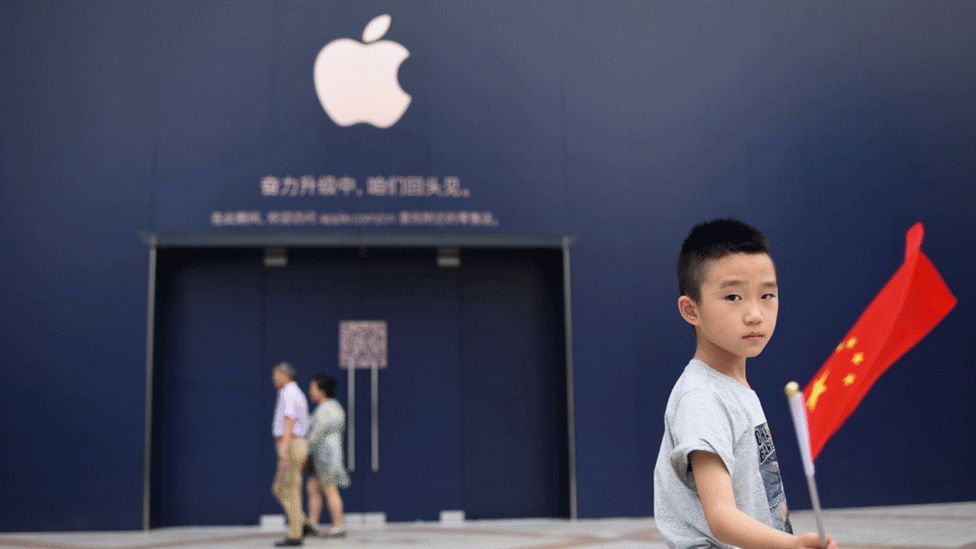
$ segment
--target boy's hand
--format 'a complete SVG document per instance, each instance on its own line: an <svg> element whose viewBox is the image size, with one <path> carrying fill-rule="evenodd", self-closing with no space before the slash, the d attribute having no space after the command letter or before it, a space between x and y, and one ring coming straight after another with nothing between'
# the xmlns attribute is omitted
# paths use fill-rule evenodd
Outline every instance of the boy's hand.
<svg viewBox="0 0 976 549"><path fill-rule="evenodd" d="M704 451L692 451L690 455L691 469L707 523L716 539L730 545L753 549L797 549L804 548L837 549L837 545L828 536L826 548L820 548L818 534L806 534L798 536L778 530L751 517L737 508L730 475L722 459L716 454Z"/></svg>
<svg viewBox="0 0 976 549"><path fill-rule="evenodd" d="M800 540L801 548L833 549L838 549L838 546L831 536L827 534L826 539L827 544L825 547L821 547L820 542L819 535L814 533L808 533L799 536Z"/></svg>

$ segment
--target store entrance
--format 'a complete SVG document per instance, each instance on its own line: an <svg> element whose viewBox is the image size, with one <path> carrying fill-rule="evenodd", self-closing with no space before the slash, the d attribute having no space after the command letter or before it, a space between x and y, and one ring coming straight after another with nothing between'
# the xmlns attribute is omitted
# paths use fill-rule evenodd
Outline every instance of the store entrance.
<svg viewBox="0 0 976 549"><path fill-rule="evenodd" d="M458 266L438 266L436 249L376 248L289 248L286 267L264 267L262 249L186 249L160 250L154 386L151 525L253 524L259 515L281 513L269 490L275 463L269 435L275 395L269 376L272 363L288 359L299 370L299 385L306 391L310 375L322 372L338 379L337 397L355 421L355 457L351 488L343 491L347 512L384 512L390 521L436 520L442 510L463 510L469 518L568 517L568 462L561 256L558 250L462 250ZM379 372L375 391L368 370L359 371L350 403L347 371L339 367L339 323L350 319L386 322L388 366ZM373 423L373 402L379 413Z"/></svg>

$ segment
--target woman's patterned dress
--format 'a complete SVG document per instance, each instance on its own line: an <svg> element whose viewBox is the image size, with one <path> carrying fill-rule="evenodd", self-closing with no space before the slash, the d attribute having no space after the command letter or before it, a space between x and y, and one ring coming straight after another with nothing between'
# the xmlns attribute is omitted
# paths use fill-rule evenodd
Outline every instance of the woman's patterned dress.
<svg viewBox="0 0 976 549"><path fill-rule="evenodd" d="M341 488L347 488L351 482L344 465L343 436L345 428L345 413L340 403L333 398L329 398L317 406L310 420L309 435L308 439L310 457L313 461L316 475L323 485L335 485Z"/></svg>

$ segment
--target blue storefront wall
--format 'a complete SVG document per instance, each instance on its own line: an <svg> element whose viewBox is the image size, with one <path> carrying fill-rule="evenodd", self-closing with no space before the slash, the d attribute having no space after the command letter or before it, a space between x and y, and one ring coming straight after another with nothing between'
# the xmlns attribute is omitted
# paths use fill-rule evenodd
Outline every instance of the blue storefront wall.
<svg viewBox="0 0 976 549"><path fill-rule="evenodd" d="M0 392L0 530L139 528L142 522L147 251L139 232L340 231L569 234L576 237L572 256L579 512L584 517L652 514L652 475L669 388L693 350L693 338L675 313L674 261L680 241L694 222L716 216L740 216L770 236L781 282L781 317L775 340L749 370L779 444L789 501L798 509L809 506L781 387L791 378L806 382L902 259L904 231L917 219L927 224L926 250L960 300L957 309L884 377L817 461L823 503L829 507L972 499L976 483L967 466L976 456L970 423L976 386L971 245L976 173L975 5L886 2L834 5L759 3L731 6L611 2L103 2L95 4L14 1L0 6L0 243L0 361L5 379ZM401 120L389 129L334 124L319 105L312 79L314 59L325 44L342 36L358 40L368 22L384 12L393 16L387 36L411 52L399 71L400 86L413 98ZM379 196L369 177L429 177L460 191L433 196ZM359 212L388 225L346 224Z"/></svg>

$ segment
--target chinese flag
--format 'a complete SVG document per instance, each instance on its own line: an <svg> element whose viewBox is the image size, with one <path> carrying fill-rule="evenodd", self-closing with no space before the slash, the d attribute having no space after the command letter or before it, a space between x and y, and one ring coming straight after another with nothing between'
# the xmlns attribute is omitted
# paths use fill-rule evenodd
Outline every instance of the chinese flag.
<svg viewBox="0 0 976 549"><path fill-rule="evenodd" d="M934 266L921 250L924 231L922 223L917 223L907 232L904 262L880 291L804 390L803 395L808 421L812 458L816 459L826 442L855 410L873 384L890 366L923 338L949 313L957 301Z"/></svg>

